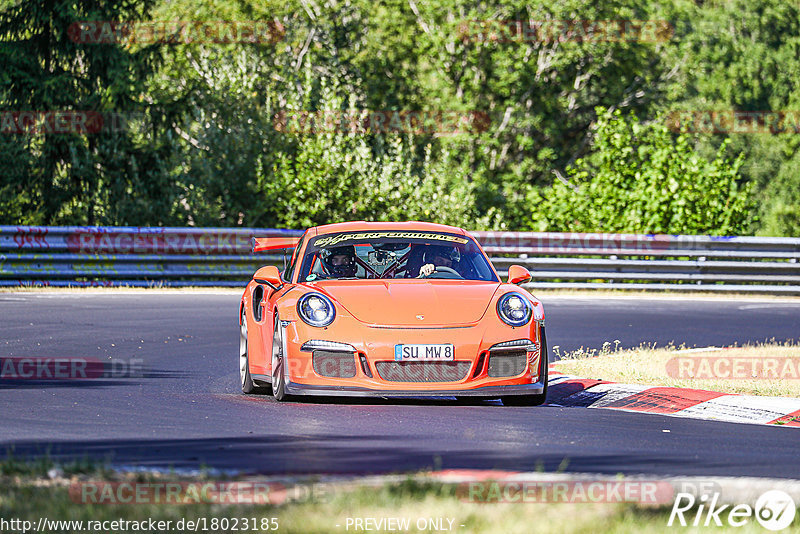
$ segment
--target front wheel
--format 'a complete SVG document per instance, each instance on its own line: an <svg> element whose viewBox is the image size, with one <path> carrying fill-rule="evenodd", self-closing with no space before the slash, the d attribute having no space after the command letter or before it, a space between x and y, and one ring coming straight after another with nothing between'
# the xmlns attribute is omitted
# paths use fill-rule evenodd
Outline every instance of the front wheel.
<svg viewBox="0 0 800 534"><path fill-rule="evenodd" d="M522 395L506 396L502 397L503 406L538 406L544 404L546 401L548 385L548 371L549 365L546 338L543 326L541 330L540 363L540 370L539 375L544 384L543 390L541 394L527 395Z"/></svg>
<svg viewBox="0 0 800 534"><path fill-rule="evenodd" d="M287 400L288 397L285 391L285 385L286 383L285 376L286 356L283 332L277 312L275 316L274 330L272 348L271 370L272 382L272 393L276 401L280 401Z"/></svg>

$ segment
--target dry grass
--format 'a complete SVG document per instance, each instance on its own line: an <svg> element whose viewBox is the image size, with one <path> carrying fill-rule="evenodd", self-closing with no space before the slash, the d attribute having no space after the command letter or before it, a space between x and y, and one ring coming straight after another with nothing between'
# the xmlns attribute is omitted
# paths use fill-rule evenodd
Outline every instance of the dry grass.
<svg viewBox="0 0 800 534"><path fill-rule="evenodd" d="M40 484L42 479L24 475L12 477L0 477L0 506L6 518L12 517L36 523L43 516L53 520L146 520L195 521L227 518L225 525L231 526L237 518L277 518L278 532L303 533L360 532L347 520L394 518L408 521L411 527L403 532L442 532L435 525L426 523L427 519L438 520L449 532L470 533L526 534L530 532L559 534L566 533L659 533L667 531L671 507L613 503L494 503L484 504L465 502L456 492L455 485L420 482L412 480L375 486L365 486L332 491L302 502L292 501L280 505L158 504L123 504L87 505L78 503L69 498L67 484ZM743 527L715 527L714 531L742 533L764 532L757 522L751 520ZM800 532L796 521L784 532ZM238 532L233 528L221 527L216 532ZM370 532L394 532L398 531L376 528ZM136 479L145 483L149 478L145 476ZM76 529L67 529L60 532L81 532ZM700 531L689 528L687 532Z"/></svg>
<svg viewBox="0 0 800 534"><path fill-rule="evenodd" d="M562 358L556 365L557 370L566 374L617 382L691 388L752 395L800 397L800 345L791 343L783 344L763 344L698 352L675 347L657 348L645 346L630 350L619 350L608 343L600 350L580 350L560 355L557 347L553 347L555 353ZM778 363L774 368L770 361ZM728 373L735 376L725 377Z"/></svg>
<svg viewBox="0 0 800 534"><path fill-rule="evenodd" d="M401 532L443 532L425 520L438 520L449 532L510 534L517 533L659 533L667 531L672 503L657 506L631 503L605 503L469 502L459 485L430 480L422 473L391 477L382 481L363 479L327 483L313 480L285 482L287 500L279 499L280 504L219 504L205 503L183 504L84 504L69 493L70 485L82 482L140 482L175 481L204 483L212 480L231 481L228 477L200 474L189 475L118 472L88 461L58 466L46 457L33 462L16 459L8 452L7 457L0 460L0 510L4 519L15 518L36 523L40 517L56 520L168 520L172 522L227 519L215 532L245 532L233 524L242 518L277 518L278 532L298 533L363 532L354 528L352 520L395 518L408 521L410 528ZM712 527L715 532L751 533L765 531L751 518L744 527ZM720 488L723 493L741 486L737 481L728 481ZM784 532L800 532L800 517ZM735 502L750 503L754 499L730 496ZM673 527L681 531L696 532L707 529ZM239 481L266 482L256 476ZM58 532L83 532L76 528L67 528ZM690 521L694 516L694 510L685 515ZM388 532L385 528L370 532Z"/></svg>
<svg viewBox="0 0 800 534"><path fill-rule="evenodd" d="M589 532L615 531L620 532L639 532L646 524L637 512L626 514L629 506L614 504L481 504L464 502L453 496L447 487L419 487L408 491L408 483L392 487L359 489L347 495L340 495L326 503L312 503L295 505L290 513L281 514L281 526L285 531L310 533L347 532L347 518L404 518L411 522L410 532L431 531L426 528L417 530L417 521L422 525L427 518L444 518L444 526L448 526L448 519L452 521L452 532L479 533L528 534L533 524L537 526L535 530L542 533ZM664 523L650 531L659 532ZM353 531L352 523L349 530Z"/></svg>

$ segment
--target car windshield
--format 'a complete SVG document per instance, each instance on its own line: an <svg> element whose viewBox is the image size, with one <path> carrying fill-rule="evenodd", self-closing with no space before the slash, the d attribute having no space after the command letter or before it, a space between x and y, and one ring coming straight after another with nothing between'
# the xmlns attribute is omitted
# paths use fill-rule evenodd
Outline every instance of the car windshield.
<svg viewBox="0 0 800 534"><path fill-rule="evenodd" d="M310 281L332 279L379 279L428 278L488 281L497 282L497 277L478 245L472 238L464 235L434 232L414 231L373 231L326 234L311 239L305 252L298 281Z"/></svg>

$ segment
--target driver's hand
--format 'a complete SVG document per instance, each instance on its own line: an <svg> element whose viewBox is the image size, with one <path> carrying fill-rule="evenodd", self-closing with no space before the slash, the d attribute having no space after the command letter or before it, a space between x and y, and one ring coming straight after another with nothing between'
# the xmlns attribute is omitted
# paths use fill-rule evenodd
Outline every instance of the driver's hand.
<svg viewBox="0 0 800 534"><path fill-rule="evenodd" d="M420 277L426 276L430 276L435 270L435 266L433 264L429 263L424 265L420 268L418 279Z"/></svg>

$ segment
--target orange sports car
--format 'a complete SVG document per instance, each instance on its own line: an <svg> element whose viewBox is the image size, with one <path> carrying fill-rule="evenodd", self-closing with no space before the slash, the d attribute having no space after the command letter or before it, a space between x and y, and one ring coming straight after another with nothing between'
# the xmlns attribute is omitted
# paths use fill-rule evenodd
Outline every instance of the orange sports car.
<svg viewBox="0 0 800 534"><path fill-rule="evenodd" d="M291 260L283 274L274 266L261 267L247 285L240 303L240 378L243 393L270 393L279 401L295 395L352 396L432 396L501 398L506 405L538 405L544 403L547 389L547 355L542 302L516 286L532 278L524 267L512 266L508 272L508 283L503 283L476 240L461 228L421 222L390 223L348 222L310 228L299 238L254 238L253 252L294 248Z"/></svg>

